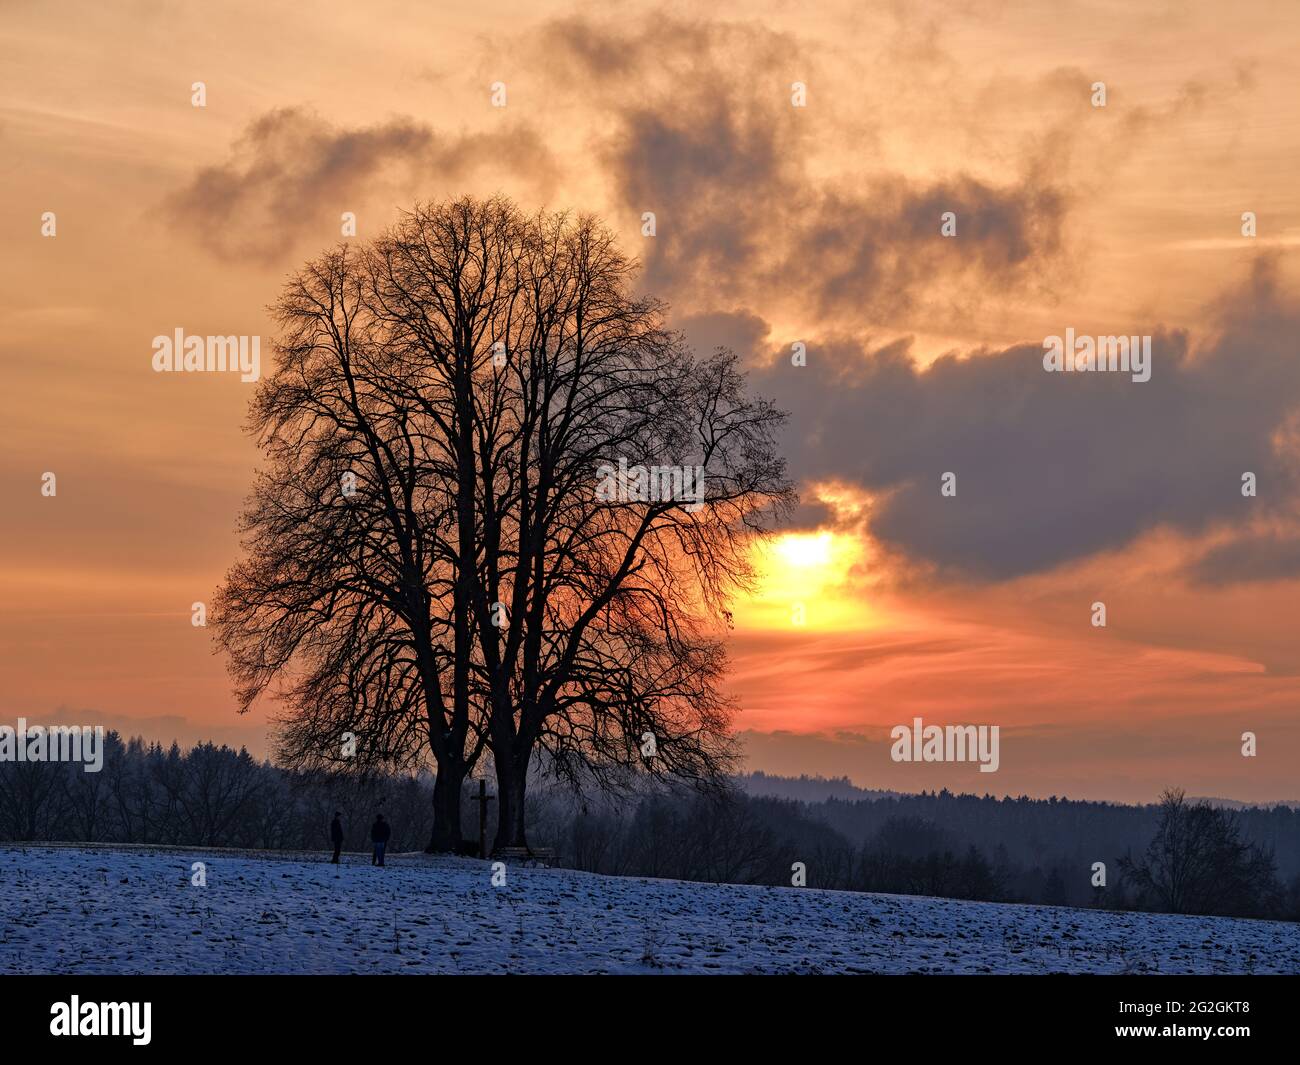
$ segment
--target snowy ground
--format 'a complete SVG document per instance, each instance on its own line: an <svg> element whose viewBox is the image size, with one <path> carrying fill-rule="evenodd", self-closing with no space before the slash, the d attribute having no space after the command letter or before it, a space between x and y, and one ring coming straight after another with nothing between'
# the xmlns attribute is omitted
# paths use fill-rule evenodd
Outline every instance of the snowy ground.
<svg viewBox="0 0 1300 1065"><path fill-rule="evenodd" d="M506 886L492 887L490 862L396 854L385 869L371 868L368 858L349 854L340 868L318 860L227 852L0 846L0 973L150 973L545 972L587 973L1138 972L1300 972L1300 925L1273 922L1104 913L1064 908L955 902L938 899L606 877L561 870L508 867ZM205 862L207 887L191 886L193 861Z"/></svg>

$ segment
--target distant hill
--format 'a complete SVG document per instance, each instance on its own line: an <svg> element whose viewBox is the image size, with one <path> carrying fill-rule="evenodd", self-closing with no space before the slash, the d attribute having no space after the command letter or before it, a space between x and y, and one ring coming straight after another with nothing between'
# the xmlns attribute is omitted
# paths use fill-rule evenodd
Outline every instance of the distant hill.
<svg viewBox="0 0 1300 1065"><path fill-rule="evenodd" d="M1160 823L1157 804L1113 803L1053 797L1042 799L954 793L944 789L937 792L903 793L862 789L846 778L788 777L755 772L735 778L738 786L754 799L774 799L799 804L805 815L830 827L852 846L871 845L892 822L905 822L914 835L923 824L939 834L929 845L952 848L956 853L972 844L986 854L1047 872L1056 867L1073 887L1087 894L1069 878L1099 859L1112 863L1122 854L1142 852ZM1284 882L1300 876L1300 804L1288 801L1262 805L1207 797L1208 804L1232 810L1239 818L1245 839L1270 849ZM1023 888L1027 897L1034 897L1031 889Z"/></svg>
<svg viewBox="0 0 1300 1065"><path fill-rule="evenodd" d="M873 800L901 797L901 793L890 791L866 789L854 785L847 777L831 778L802 775L796 778L765 774L761 770L735 777L737 783L747 794L813 803L834 799L845 801Z"/></svg>
<svg viewBox="0 0 1300 1065"><path fill-rule="evenodd" d="M853 801L916 797L916 793L863 788L853 783L847 776L832 778L802 774L797 777L755 771L733 777L735 781L748 795L786 799L810 803L819 803L828 800ZM1266 802L1247 802L1210 796L1188 796L1188 802L1205 802L1214 807L1236 810L1269 810L1279 806L1300 811L1300 800L1282 800ZM1130 806L1138 808L1148 804L1132 803L1105 803L1110 806ZM1063 796L1057 801L1071 801Z"/></svg>
<svg viewBox="0 0 1300 1065"><path fill-rule="evenodd" d="M1294 810L1300 809L1300 801L1294 800L1281 800L1273 802L1249 802L1213 797L1190 796L1188 802L1205 802L1211 806L1226 809L1238 810L1261 809L1265 810L1277 807L1283 807Z"/></svg>

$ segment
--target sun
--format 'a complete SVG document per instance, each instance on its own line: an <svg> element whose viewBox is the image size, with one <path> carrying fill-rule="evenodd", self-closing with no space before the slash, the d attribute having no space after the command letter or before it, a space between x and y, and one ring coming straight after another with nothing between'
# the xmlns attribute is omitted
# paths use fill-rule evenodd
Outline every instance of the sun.
<svg viewBox="0 0 1300 1065"><path fill-rule="evenodd" d="M776 541L774 549L777 556L789 566L802 569L827 566L832 560L832 534L828 532L807 534L786 534Z"/></svg>
<svg viewBox="0 0 1300 1065"><path fill-rule="evenodd" d="M747 629L786 630L797 628L826 630L864 627L876 621L876 614L854 587L853 571L863 560L863 545L855 535L826 530L787 533L756 546L754 560L758 578L754 591L737 603L736 626Z"/></svg>

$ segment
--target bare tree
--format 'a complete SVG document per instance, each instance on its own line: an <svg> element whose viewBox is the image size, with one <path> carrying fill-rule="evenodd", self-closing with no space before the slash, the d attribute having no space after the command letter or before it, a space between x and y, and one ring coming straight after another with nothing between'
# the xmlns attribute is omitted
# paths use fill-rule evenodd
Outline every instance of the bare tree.
<svg viewBox="0 0 1300 1065"><path fill-rule="evenodd" d="M244 748L237 752L208 742L194 747L184 759L184 785L180 795L180 803L187 829L186 838L202 845L218 845L221 841L237 837L241 830L246 832L245 820L254 806L264 782L257 771L258 765Z"/></svg>
<svg viewBox="0 0 1300 1065"><path fill-rule="evenodd" d="M524 844L526 782L537 751L548 752L547 768L576 787L612 787L638 770L716 784L729 761L729 707L719 690L727 596L752 578L748 542L794 501L772 438L782 415L767 403L747 399L735 357L722 353L700 362L663 323L663 306L631 292L633 266L595 220L562 215L525 217L502 199L419 206L371 246L334 251L301 271L278 302L278 364L254 400L252 423L271 465L258 479L244 522L248 559L234 567L218 599L216 634L229 651L244 708L273 686L286 705L278 754L293 766L345 765L344 733L359 737L354 766L414 764L431 755L437 767L433 849L459 841L461 781L489 747L500 787L497 846ZM632 490L613 474L626 466L645 473Z"/></svg>
<svg viewBox="0 0 1300 1065"><path fill-rule="evenodd" d="M575 786L615 787L638 771L715 785L730 764L729 706L717 687L726 662L717 627L728 619L727 596L752 578L748 542L794 499L772 441L783 416L768 403L748 399L734 356L723 352L701 362L663 323L663 305L631 293L632 263L618 251L610 234L593 220L560 215L535 219L523 250L524 300L489 388L504 398L507 428L493 469L481 468L485 561L478 598L484 676L490 693L489 737L498 783L498 846L523 845L528 771L538 750L546 752L546 769Z"/></svg>
<svg viewBox="0 0 1300 1065"><path fill-rule="evenodd" d="M1182 789L1168 789L1161 795L1161 824L1142 857L1134 859L1130 854L1120 859L1120 866L1133 881L1145 902L1164 912L1188 914L1259 915L1270 911L1280 896L1271 853L1241 838L1239 821L1231 812L1216 808L1204 801L1189 804Z"/></svg>
<svg viewBox="0 0 1300 1065"><path fill-rule="evenodd" d="M270 464L257 483L243 522L248 558L232 569L217 599L216 634L229 653L244 710L272 686L285 704L277 754L294 767L349 766L362 773L383 766L416 766L431 756L437 767L431 849L448 849L459 843L461 783L482 750L481 728L475 725L471 670L474 616L470 600L475 562L473 363L499 310L488 293L514 281L507 269L517 221L513 208L502 202L450 205L437 215L413 214L393 237L355 252L344 246L309 265L289 283L274 310L282 329L276 369L259 387L250 421Z"/></svg>

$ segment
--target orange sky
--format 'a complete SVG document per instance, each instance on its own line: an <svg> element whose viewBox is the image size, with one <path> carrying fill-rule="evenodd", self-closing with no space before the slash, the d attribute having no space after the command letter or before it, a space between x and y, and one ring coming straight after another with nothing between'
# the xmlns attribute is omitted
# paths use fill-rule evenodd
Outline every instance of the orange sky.
<svg viewBox="0 0 1300 1065"><path fill-rule="evenodd" d="M598 212L645 262L643 285L671 302L675 321L700 348L728 342L753 365L755 387L790 409L789 455L804 501L797 530L765 556L763 588L737 607L733 684L754 769L847 775L863 786L1147 800L1168 784L1235 799L1300 799L1300 559L1297 334L1300 114L1292 54L1300 13L1271 3L1236 4L975 3L768 5L619 5L603 18L549 3L312 5L178 4L8 3L0 20L0 222L7 240L0 268L4 514L0 529L0 720L49 717L264 747L264 720L236 716L222 661L190 616L237 555L234 525L257 456L241 428L251 387L232 376L152 373L150 339L175 330L271 336L265 308L294 266L338 239L340 212L355 211L364 238L417 198L503 191L524 204ZM1045 382L1031 350L1064 331L1157 335L1152 382ZM887 731L913 718L1001 726L1001 769L891 763ZM1231 477L1248 468L1261 473L1259 498L1242 500ZM957 211L958 238L941 243L937 214ZM938 477L957 469L959 496L940 501ZM1090 603L1107 602L1107 628L1089 625ZM1240 756L1244 730L1259 734L1259 756ZM807 84L808 107L790 107L791 82ZM1242 211L1257 213L1258 237L1240 236ZM654 243L639 235L643 211L657 215ZM808 366L788 366L794 341L808 345ZM1094 81L1108 84L1106 108L1088 103ZM58 474L57 497L40 496L43 472ZM57 237L40 235L44 211L56 212ZM209 103L191 107L191 83L202 80ZM506 107L489 102L494 81L507 85Z"/></svg>

